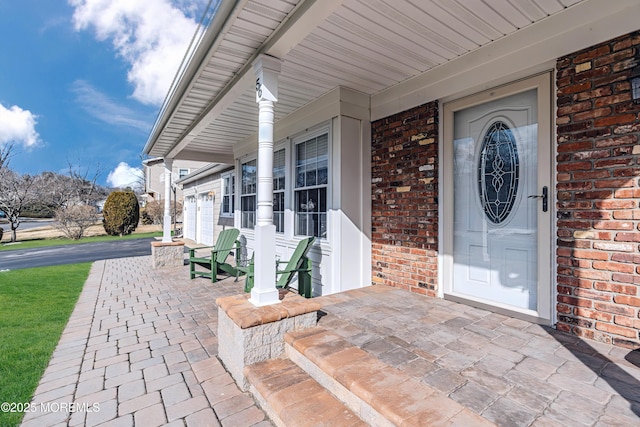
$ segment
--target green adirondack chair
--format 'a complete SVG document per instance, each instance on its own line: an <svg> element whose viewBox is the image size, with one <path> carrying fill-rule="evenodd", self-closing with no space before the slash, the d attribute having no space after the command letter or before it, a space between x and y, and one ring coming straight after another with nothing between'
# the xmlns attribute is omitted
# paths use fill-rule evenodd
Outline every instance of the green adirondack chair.
<svg viewBox="0 0 640 427"><path fill-rule="evenodd" d="M299 294L307 298L312 298L312 261L306 256L313 245L316 237L308 237L299 242L291 257L288 261L276 261L276 275L279 276L276 285L277 288L283 288L288 289L295 274L298 273L298 290ZM252 257L247 267L241 267L240 271L246 274L244 292L250 292L253 287L254 281L254 265ZM280 265L287 263L283 269L280 269Z"/></svg>
<svg viewBox="0 0 640 427"><path fill-rule="evenodd" d="M239 243L237 239L239 235L239 230L234 228L221 231L214 247L203 247L191 248L189 252L190 278L193 279L198 276L207 277L213 282L217 282L217 274L224 273L234 276L238 275L237 269L226 261L232 249L236 249L236 256L239 249ZM207 248L211 248L211 255L203 257L195 255L197 250L201 250ZM197 265L206 270L196 269Z"/></svg>

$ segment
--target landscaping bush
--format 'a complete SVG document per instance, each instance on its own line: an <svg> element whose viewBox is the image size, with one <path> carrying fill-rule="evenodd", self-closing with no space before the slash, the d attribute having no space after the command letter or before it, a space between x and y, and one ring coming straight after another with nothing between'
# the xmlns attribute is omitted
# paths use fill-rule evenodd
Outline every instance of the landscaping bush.
<svg viewBox="0 0 640 427"><path fill-rule="evenodd" d="M140 217L139 203L134 193L130 191L114 191L108 195L103 208L103 216L104 214L103 224L105 231L110 235L117 235L121 236L131 234L137 227Z"/></svg>
<svg viewBox="0 0 640 427"><path fill-rule="evenodd" d="M92 206L82 205L74 205L58 209L55 215L56 222L55 225L58 230L62 231L65 236L73 240L78 240L82 238L87 228L96 223L98 219L98 214L96 208Z"/></svg>

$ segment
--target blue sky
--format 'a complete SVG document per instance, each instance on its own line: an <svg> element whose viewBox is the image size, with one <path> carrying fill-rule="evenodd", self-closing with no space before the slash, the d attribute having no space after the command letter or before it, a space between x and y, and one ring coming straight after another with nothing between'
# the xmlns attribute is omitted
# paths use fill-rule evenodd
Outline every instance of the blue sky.
<svg viewBox="0 0 640 427"><path fill-rule="evenodd" d="M140 167L141 153L162 102L208 0L0 0L0 122L0 144L13 143L14 149L10 167L21 173L36 174L45 171L67 173L69 162L100 171L99 183L110 186L125 186L135 180L134 174Z"/></svg>

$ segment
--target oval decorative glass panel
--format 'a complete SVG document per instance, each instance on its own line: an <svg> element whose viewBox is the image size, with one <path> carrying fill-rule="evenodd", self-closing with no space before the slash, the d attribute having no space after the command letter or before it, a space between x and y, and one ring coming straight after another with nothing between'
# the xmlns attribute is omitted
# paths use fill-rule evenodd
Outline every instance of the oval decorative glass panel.
<svg viewBox="0 0 640 427"><path fill-rule="evenodd" d="M507 218L515 204L519 181L519 159L516 141L511 129L503 121L496 121L488 129L483 139L479 157L478 174L479 192L481 204L487 218L494 224L500 224Z"/></svg>

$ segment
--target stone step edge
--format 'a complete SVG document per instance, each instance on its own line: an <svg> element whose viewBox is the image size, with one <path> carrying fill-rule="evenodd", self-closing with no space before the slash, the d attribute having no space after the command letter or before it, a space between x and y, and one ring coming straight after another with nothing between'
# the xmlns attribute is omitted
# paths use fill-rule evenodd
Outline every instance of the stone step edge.
<svg viewBox="0 0 640 427"><path fill-rule="evenodd" d="M244 370L245 375L249 382L249 390L260 406L267 414L273 423L279 427L321 426L344 427L366 427L367 424L313 379L298 366L288 359L271 359L266 361L247 366Z"/></svg>
<svg viewBox="0 0 640 427"><path fill-rule="evenodd" d="M468 425L488 427L494 424L434 389L416 380L401 370L388 365L334 333L319 327L285 333L285 351L290 360L299 366L321 385L328 390L364 421L371 425L382 426Z"/></svg>

